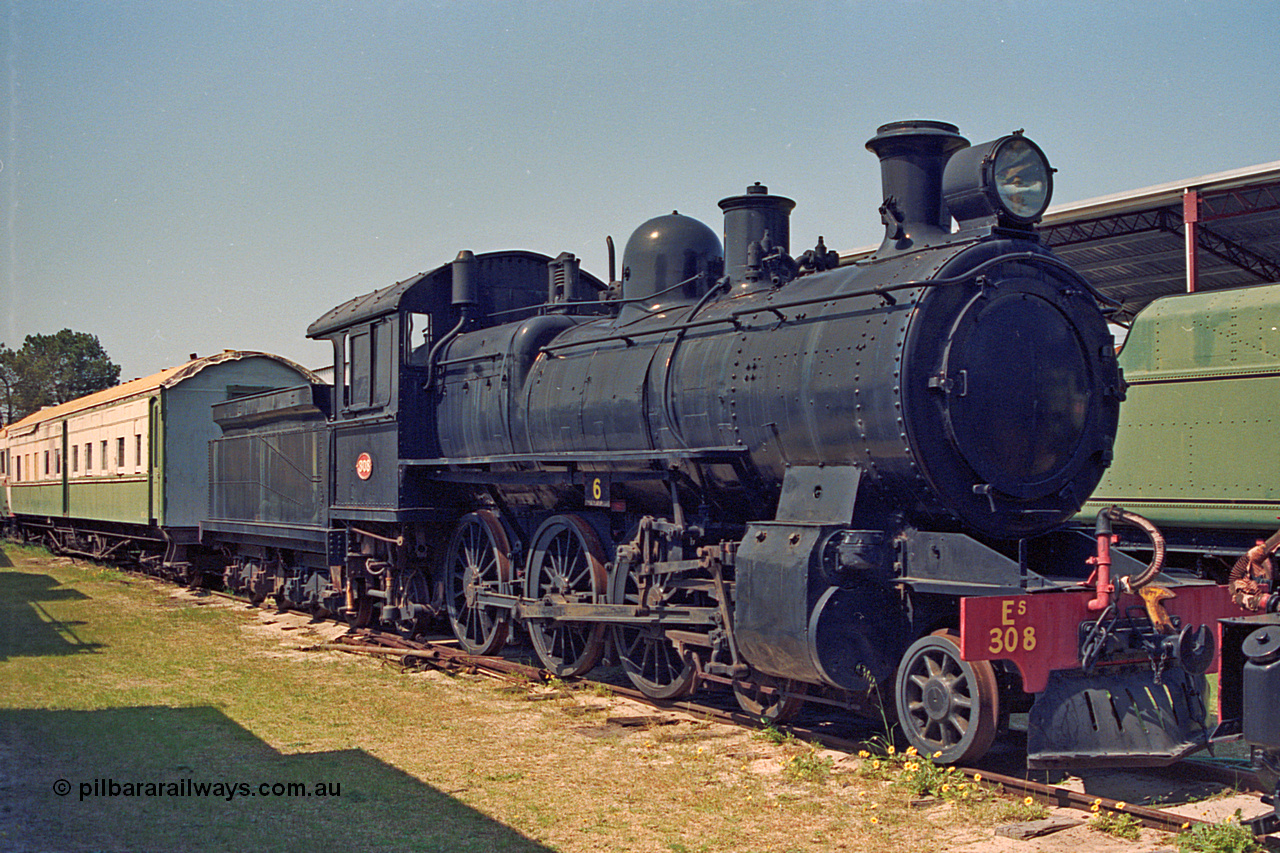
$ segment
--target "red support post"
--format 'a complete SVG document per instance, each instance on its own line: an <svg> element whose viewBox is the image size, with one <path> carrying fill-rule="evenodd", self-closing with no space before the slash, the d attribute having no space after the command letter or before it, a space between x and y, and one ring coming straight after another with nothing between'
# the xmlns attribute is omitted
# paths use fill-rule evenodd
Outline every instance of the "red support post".
<svg viewBox="0 0 1280 853"><path fill-rule="evenodd" d="M1187 292L1196 292L1198 288L1198 255L1197 250L1200 215L1201 197L1199 191L1195 188L1189 188L1184 192L1183 203L1183 215L1185 239L1186 269Z"/></svg>

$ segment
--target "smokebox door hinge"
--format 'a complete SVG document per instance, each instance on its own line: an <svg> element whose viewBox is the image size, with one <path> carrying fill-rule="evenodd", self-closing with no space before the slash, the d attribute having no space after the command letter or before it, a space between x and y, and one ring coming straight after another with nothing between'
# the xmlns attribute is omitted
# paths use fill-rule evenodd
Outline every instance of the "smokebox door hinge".
<svg viewBox="0 0 1280 853"><path fill-rule="evenodd" d="M945 394L955 393L961 397L967 396L967 371L961 368L956 374L954 378L948 376L944 370L929 378L928 385L929 389L940 391Z"/></svg>

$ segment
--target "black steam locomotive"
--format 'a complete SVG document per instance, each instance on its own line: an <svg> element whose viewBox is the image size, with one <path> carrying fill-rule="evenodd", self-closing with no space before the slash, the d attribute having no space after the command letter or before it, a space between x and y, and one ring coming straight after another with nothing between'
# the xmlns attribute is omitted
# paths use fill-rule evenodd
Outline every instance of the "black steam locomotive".
<svg viewBox="0 0 1280 853"><path fill-rule="evenodd" d="M871 258L847 265L823 245L792 255L788 219L794 203L758 184L724 201L724 244L708 226L677 213L648 220L626 242L620 274L600 282L567 253L555 258L519 251L472 255L337 306L310 326L308 336L333 342L335 382L233 399L213 407L223 434L210 451L210 511L200 537L227 554L226 585L257 597L414 633L444 613L465 650L488 655L522 629L546 667L562 677L585 673L611 653L639 689L654 697L679 697L706 683L729 687L749 712L781 721L806 701L860 707L878 690L911 744L941 761L971 761L984 754L1012 712L1031 711L1030 763L1164 763L1203 745L1207 735L1199 685L1210 658L1200 626L1224 613L1225 592L1211 584L1182 584L1175 598L1148 606L1107 574L1088 537L1054 531L1084 503L1109 463L1124 386L1097 296L1085 280L1038 243L1035 226L1049 202L1053 173L1039 148L1019 132L976 146L940 121L885 124L867 145L882 160L884 242ZM1126 580L1143 572L1118 553L1109 568Z"/></svg>

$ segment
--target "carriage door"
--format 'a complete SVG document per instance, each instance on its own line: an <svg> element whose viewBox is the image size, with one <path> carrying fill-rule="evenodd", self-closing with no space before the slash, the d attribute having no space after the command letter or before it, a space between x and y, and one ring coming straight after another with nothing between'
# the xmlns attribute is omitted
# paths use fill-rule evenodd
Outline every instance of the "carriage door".
<svg viewBox="0 0 1280 853"><path fill-rule="evenodd" d="M61 494L61 507L63 517L68 517L70 513L69 472L69 458L68 454L69 442L68 435L69 431L68 420L62 420L61 427L60 455L57 464L60 476Z"/></svg>

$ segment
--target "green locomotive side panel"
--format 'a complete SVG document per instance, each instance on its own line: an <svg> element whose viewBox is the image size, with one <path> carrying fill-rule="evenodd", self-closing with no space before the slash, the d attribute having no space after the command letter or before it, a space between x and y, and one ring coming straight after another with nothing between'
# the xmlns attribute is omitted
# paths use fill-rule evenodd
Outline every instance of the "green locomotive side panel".
<svg viewBox="0 0 1280 853"><path fill-rule="evenodd" d="M1280 514L1280 461L1265 450L1275 442L1280 396L1280 286L1268 285L1227 291L1179 295L1155 301L1137 317L1118 359L1130 388L1122 407L1114 461L1082 512L1087 516L1116 503L1154 520L1158 525L1236 528L1275 528Z"/></svg>
<svg viewBox="0 0 1280 853"><path fill-rule="evenodd" d="M1280 285L1263 285L1256 287L1172 296L1154 301L1136 317L1119 357L1127 381L1134 384L1159 381L1204 380L1221 377L1257 375L1280 371Z"/></svg>

